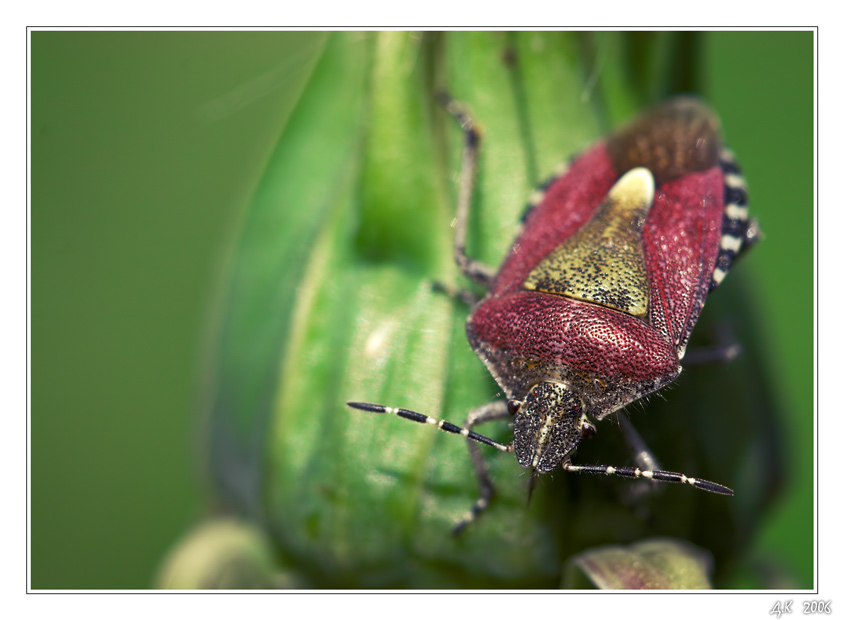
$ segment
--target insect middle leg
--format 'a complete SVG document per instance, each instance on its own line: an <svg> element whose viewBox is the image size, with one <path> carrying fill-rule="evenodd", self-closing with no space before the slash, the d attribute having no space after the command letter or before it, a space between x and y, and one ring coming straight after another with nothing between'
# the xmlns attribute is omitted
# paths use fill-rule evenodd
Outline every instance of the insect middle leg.
<svg viewBox="0 0 844 620"><path fill-rule="evenodd" d="M724 324L717 327L715 331L715 343L711 346L687 350L682 360L683 366L724 363L728 363L736 359L742 352L741 346L736 339L728 325Z"/></svg>
<svg viewBox="0 0 844 620"><path fill-rule="evenodd" d="M479 445L473 441L467 442L473 466L480 486L480 495L465 516L452 528L452 534L457 535L473 522L486 509L495 493L495 489L489 474L487 465ZM470 430L478 424L511 417L513 413L508 409L507 401L499 400L487 404L472 410L465 421L465 427Z"/></svg>

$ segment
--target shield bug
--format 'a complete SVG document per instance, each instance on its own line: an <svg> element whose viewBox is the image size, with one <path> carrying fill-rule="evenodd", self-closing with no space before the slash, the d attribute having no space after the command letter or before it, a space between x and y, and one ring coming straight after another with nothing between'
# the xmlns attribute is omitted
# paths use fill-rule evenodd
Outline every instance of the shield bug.
<svg viewBox="0 0 844 620"><path fill-rule="evenodd" d="M688 340L708 294L720 284L737 256L758 238L758 227L748 219L745 183L731 153L722 145L718 118L699 100L682 96L658 106L589 149L531 195L521 231L503 263L497 271L465 255L466 232L480 136L470 115L445 94L441 101L462 126L465 138L464 160L458 200L454 258L463 274L487 289L486 295L474 305L465 327L470 345L507 396L470 412L463 427L410 410L368 403L348 402L351 408L377 413L389 413L466 437L480 485L480 497L454 529L458 533L486 508L494 492L478 443L514 453L521 466L532 469L531 490L538 475L555 469L681 483L718 494L733 495L729 487L660 468L625 416L619 416L620 426L633 451L636 467L573 464L572 458L581 440L596 433L595 422L668 385L679 376ZM472 430L482 422L513 417L513 443L502 444Z"/></svg>

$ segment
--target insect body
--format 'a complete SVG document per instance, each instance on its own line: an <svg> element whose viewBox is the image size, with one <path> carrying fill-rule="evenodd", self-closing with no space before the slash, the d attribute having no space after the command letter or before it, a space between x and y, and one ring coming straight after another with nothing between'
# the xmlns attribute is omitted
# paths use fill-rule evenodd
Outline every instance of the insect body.
<svg viewBox="0 0 844 620"><path fill-rule="evenodd" d="M508 397L470 412L464 428L409 410L365 403L348 403L352 408L395 415L467 436L482 495L455 530L459 531L485 509L494 491L477 444L483 443L514 454L536 476L562 466L566 470L684 483L715 493L733 495L731 490L718 484L659 469L639 438L622 416L622 426L640 467L572 464L571 459L581 439L596 433L593 423L672 382L680 373L687 342L708 293L720 284L736 256L757 237L757 228L748 220L744 182L730 152L722 147L717 117L697 99L677 98L658 107L577 158L566 171L532 194L522 231L498 272L468 257L465 252L466 228L479 136L469 115L445 95L443 101L465 130L466 146L458 209L455 257L462 272L489 290L474 307L466 325L469 343ZM479 423L513 416L514 443L500 444L471 430Z"/></svg>

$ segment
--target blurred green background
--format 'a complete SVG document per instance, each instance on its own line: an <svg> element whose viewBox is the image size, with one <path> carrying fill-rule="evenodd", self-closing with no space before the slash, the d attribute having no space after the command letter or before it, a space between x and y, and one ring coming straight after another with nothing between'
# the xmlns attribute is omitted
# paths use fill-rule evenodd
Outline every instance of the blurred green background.
<svg viewBox="0 0 844 620"><path fill-rule="evenodd" d="M197 415L210 324L220 287L221 269L236 240L239 221L324 39L318 33L32 32L31 103L32 242L31 579L32 588L142 588L151 586L154 572L168 549L204 512ZM769 369L786 418L791 486L761 533L760 546L780 558L798 587L813 586L812 416L813 376L813 34L809 32L722 32L702 34L704 93L721 116L728 142L740 158L749 186L753 211L767 236L746 264L761 309L760 329L767 337Z"/></svg>

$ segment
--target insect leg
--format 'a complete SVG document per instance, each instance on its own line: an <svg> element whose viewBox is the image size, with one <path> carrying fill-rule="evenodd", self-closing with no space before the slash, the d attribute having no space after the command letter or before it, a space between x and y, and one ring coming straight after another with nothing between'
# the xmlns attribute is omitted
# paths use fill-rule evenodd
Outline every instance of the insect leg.
<svg viewBox="0 0 844 620"><path fill-rule="evenodd" d="M453 299L460 301L473 308L480 300L479 296L467 289L462 289L440 282L434 282L432 285L433 290L437 292L446 294Z"/></svg>
<svg viewBox="0 0 844 620"><path fill-rule="evenodd" d="M721 326L715 331L716 342L712 346L697 348L686 351L682 359L684 366L703 364L720 363L727 363L732 361L741 355L742 350L740 345L727 326Z"/></svg>
<svg viewBox="0 0 844 620"><path fill-rule="evenodd" d="M462 106L445 91L441 91L438 95L439 100L446 109L459 123L464 133L465 143L458 196L454 252L454 256L458 267L464 275L481 285L488 288L494 279L495 269L467 256L466 251L466 242L468 227L468 220L476 174L477 159L480 143L480 134L473 120Z"/></svg>
<svg viewBox="0 0 844 620"><path fill-rule="evenodd" d="M716 363L727 363L732 361L738 357L741 353L741 346L736 342L731 344L721 345L691 350L687 352L683 359L684 366L692 365Z"/></svg>
<svg viewBox="0 0 844 620"><path fill-rule="evenodd" d="M618 420L621 432L633 455L636 464L643 470L659 470L660 466L657 460L635 428L625 415L619 415Z"/></svg>
<svg viewBox="0 0 844 620"><path fill-rule="evenodd" d="M452 528L452 534L457 535L476 519L487 507L495 492L494 486L488 472L486 462L477 444L469 441L468 446L472 463L478 479L480 490L480 496L475 502L467 514ZM471 429L476 425L495 420L511 417L513 413L508 409L507 402L498 400L474 409L470 412L465 423L466 428Z"/></svg>

